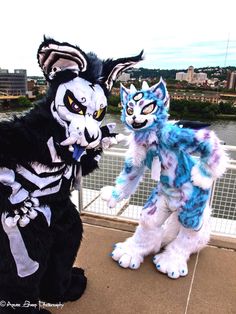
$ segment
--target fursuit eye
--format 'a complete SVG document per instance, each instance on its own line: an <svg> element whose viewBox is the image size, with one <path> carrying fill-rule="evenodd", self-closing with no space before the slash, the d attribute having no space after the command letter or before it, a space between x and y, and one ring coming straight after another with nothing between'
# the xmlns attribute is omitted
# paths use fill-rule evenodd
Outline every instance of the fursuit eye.
<svg viewBox="0 0 236 314"><path fill-rule="evenodd" d="M100 110L94 112L93 114L93 118L98 121L102 121L105 115L106 111L106 107L102 109L98 109Z"/></svg>
<svg viewBox="0 0 236 314"><path fill-rule="evenodd" d="M70 105L72 110L81 115L83 115L83 111L81 109L78 104L76 104L68 95L68 101Z"/></svg>
<svg viewBox="0 0 236 314"><path fill-rule="evenodd" d="M128 115L132 115L134 111L133 108L129 107L128 106L126 110Z"/></svg>
<svg viewBox="0 0 236 314"><path fill-rule="evenodd" d="M81 115L85 115L86 113L87 108L77 99L76 98L73 93L69 90L67 90L64 97L64 103L66 107L70 112ZM83 101L86 102L86 99Z"/></svg>
<svg viewBox="0 0 236 314"><path fill-rule="evenodd" d="M148 114L152 113L154 110L156 106L157 105L153 102L154 103L151 103L147 105L142 109L141 114L147 115Z"/></svg>

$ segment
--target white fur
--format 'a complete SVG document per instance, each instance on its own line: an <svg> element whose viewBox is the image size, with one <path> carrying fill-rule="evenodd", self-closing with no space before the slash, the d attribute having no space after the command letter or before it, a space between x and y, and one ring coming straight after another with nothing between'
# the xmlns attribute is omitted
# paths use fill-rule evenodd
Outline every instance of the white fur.
<svg viewBox="0 0 236 314"><path fill-rule="evenodd" d="M132 141L127 152L126 151L126 156L127 158L131 157L132 159L133 165L137 167L140 167L142 163L145 159L146 158L147 148L144 146L140 146L133 141Z"/></svg>
<svg viewBox="0 0 236 314"><path fill-rule="evenodd" d="M153 253L158 253L162 247L166 247L163 252L155 255L153 261L158 271L166 273L168 277L175 279L188 274L188 269L187 262L191 254L200 250L208 243L210 235L209 219L211 211L209 207L207 206L204 211L201 228L197 231L183 227L178 220L178 212L174 211L171 215L167 207L168 200L163 194L158 200L156 204L157 208L158 208L154 215L149 215L148 212L151 208L148 208L142 211L139 224L133 236L127 239L125 242L116 244L114 249L111 255L114 260L118 262L121 267L125 268L138 269L146 256Z"/></svg>
<svg viewBox="0 0 236 314"><path fill-rule="evenodd" d="M111 186L106 186L102 188L100 194L101 192L101 199L107 202L108 203L108 207L110 208L114 208L115 207L117 203L115 199L113 198L112 197L112 193L113 187Z"/></svg>
<svg viewBox="0 0 236 314"><path fill-rule="evenodd" d="M192 168L191 173L191 180L193 184L194 185L199 187L203 189L208 189L212 187L213 179L211 177L207 177L201 174L198 164L197 164Z"/></svg>

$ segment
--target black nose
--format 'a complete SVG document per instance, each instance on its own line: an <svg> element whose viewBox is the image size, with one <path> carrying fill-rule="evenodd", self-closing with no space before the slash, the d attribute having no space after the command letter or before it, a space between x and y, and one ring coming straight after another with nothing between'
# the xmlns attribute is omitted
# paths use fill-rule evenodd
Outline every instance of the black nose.
<svg viewBox="0 0 236 314"><path fill-rule="evenodd" d="M134 121L136 118L135 114L132 118Z"/></svg>
<svg viewBox="0 0 236 314"><path fill-rule="evenodd" d="M94 137L96 136L90 136L89 132L88 131L86 127L84 131L86 141L89 143L93 142L94 141L99 137L99 132L96 138Z"/></svg>

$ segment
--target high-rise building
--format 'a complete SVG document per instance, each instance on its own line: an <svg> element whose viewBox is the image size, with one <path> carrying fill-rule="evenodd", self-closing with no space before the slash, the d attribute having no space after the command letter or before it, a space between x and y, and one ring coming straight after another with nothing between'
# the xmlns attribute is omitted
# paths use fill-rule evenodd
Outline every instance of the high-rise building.
<svg viewBox="0 0 236 314"><path fill-rule="evenodd" d="M27 87L27 71L23 69L16 69L15 68L14 73L10 73L7 69L1 69L0 67L0 92L1 94L10 95L26 95Z"/></svg>
<svg viewBox="0 0 236 314"><path fill-rule="evenodd" d="M194 77L195 71L194 73L194 68L193 66L189 66L188 71L187 69L186 81L190 82L188 83L193 83L194 81Z"/></svg>
<svg viewBox="0 0 236 314"><path fill-rule="evenodd" d="M206 73L195 73L194 71L194 67L190 65L187 71L188 72L177 72L176 75L176 80L182 81L184 80L188 82L189 83L195 83L202 84L206 82L208 78Z"/></svg>
<svg viewBox="0 0 236 314"><path fill-rule="evenodd" d="M226 88L232 90L234 90L235 92L236 88L236 71L230 72L232 71L229 71L227 77L227 83Z"/></svg>

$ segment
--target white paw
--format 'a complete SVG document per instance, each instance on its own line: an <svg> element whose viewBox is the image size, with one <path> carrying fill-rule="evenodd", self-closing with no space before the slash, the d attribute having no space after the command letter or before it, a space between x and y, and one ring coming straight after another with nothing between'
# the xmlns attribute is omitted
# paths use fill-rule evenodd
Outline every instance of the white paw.
<svg viewBox="0 0 236 314"><path fill-rule="evenodd" d="M102 188L101 189L101 196L102 200L107 201L109 201L111 199L112 195L113 186L106 186Z"/></svg>
<svg viewBox="0 0 236 314"><path fill-rule="evenodd" d="M186 276L188 273L187 261L186 260L183 256L175 254L171 254L167 252L162 252L164 253L157 254L154 256L153 261L156 266L157 270L163 273L166 273L169 278L175 279L179 278L181 276Z"/></svg>
<svg viewBox="0 0 236 314"><path fill-rule="evenodd" d="M114 249L112 253L110 254L113 259L114 260L118 262L119 266L126 268L136 269L140 267L140 265L143 261L143 257L139 254L137 249L131 247L131 245L127 242L123 242L125 243L117 243L114 247Z"/></svg>
<svg viewBox="0 0 236 314"><path fill-rule="evenodd" d="M112 192L114 187L112 186L106 186L101 189L101 199L107 202L107 204L109 208L113 208L117 205L117 201L112 197Z"/></svg>

